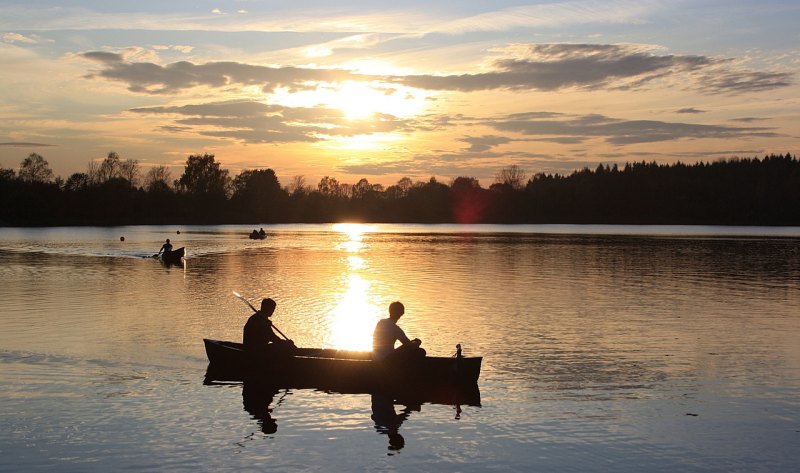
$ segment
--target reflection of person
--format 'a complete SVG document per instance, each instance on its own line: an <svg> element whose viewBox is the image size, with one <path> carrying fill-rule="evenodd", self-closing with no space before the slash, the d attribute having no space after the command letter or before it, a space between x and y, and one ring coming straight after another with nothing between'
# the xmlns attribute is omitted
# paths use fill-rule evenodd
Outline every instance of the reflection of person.
<svg viewBox="0 0 800 473"><path fill-rule="evenodd" d="M261 309L253 314L248 320L243 329L243 343L245 352L250 359L257 358L278 349L283 349L294 348L294 343L290 340L283 341L273 330L272 323L270 319L276 308L276 302L270 298L262 299L261 305Z"/></svg>
<svg viewBox="0 0 800 473"><path fill-rule="evenodd" d="M410 340L397 323L404 313L404 305L400 302L396 301L391 303L389 307L389 317L381 320L377 323L373 333L373 359L377 361L388 361L400 359L406 359L421 358L425 356L425 350L420 347L421 343L419 339ZM399 340L403 344L395 350L395 342Z"/></svg>
<svg viewBox="0 0 800 473"><path fill-rule="evenodd" d="M371 398L372 410L372 414L371 418L375 423L375 428L378 433L387 435L389 439L389 445L388 449L394 451L400 451L405 445L405 439L399 432L400 425L409 417L411 411L415 410L419 411L419 407L413 408L410 406L405 407L400 414L395 413L393 398L378 394L372 394Z"/></svg>
<svg viewBox="0 0 800 473"><path fill-rule="evenodd" d="M263 433L268 434L274 434L277 430L277 424L271 415L273 409L269 407L278 391L277 388L271 387L256 383L245 383L243 387L243 405L245 410L256 419L257 419Z"/></svg>
<svg viewBox="0 0 800 473"><path fill-rule="evenodd" d="M166 239L166 241L162 246L158 253L159 256L162 252L171 252L173 247L170 241L170 239Z"/></svg>

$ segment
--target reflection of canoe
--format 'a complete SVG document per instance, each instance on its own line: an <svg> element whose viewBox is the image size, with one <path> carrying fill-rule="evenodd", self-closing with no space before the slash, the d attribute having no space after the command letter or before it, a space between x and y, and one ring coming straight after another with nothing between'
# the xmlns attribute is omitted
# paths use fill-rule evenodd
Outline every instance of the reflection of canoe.
<svg viewBox="0 0 800 473"><path fill-rule="evenodd" d="M170 264L176 264L180 263L181 258L185 257L185 247L182 247L175 250L166 251L161 254L161 259L163 263Z"/></svg>
<svg viewBox="0 0 800 473"><path fill-rule="evenodd" d="M477 386L482 357L426 357L400 365L388 365L371 360L371 352L348 351L331 349L299 348L290 354L268 356L248 365L241 343L204 339L209 364L206 381L238 381L249 380L262 382L282 387L328 389L341 392L367 392L388 387L418 391L422 388L433 390L446 390L450 388Z"/></svg>

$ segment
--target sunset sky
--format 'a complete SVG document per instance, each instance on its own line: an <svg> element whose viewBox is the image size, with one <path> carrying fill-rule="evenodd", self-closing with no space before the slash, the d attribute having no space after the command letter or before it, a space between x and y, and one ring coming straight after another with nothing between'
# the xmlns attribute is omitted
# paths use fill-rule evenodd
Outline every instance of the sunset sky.
<svg viewBox="0 0 800 473"><path fill-rule="evenodd" d="M40 153L63 179L114 150L124 159L137 159L143 169L165 163L177 179L189 154L212 153L233 176L243 169L273 168L284 185L300 174L313 186L325 175L350 184L365 176L371 183L392 184L404 176L417 180L475 177L487 187L499 169L514 164L528 172L566 173L588 166L638 161L687 162L800 151L800 1L625 1L367 1L331 2L322 0L154 1L109 1L0 0L0 167L15 169L30 152Z"/></svg>

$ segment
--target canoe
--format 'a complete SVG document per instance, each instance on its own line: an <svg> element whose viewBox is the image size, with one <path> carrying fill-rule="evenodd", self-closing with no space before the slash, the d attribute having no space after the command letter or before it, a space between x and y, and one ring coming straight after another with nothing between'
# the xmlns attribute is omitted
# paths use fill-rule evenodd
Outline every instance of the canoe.
<svg viewBox="0 0 800 473"><path fill-rule="evenodd" d="M256 240L261 240L266 239L266 234L261 234L255 233L257 234L250 233L248 238Z"/></svg>
<svg viewBox="0 0 800 473"><path fill-rule="evenodd" d="M389 364L372 360L371 352L313 348L297 348L289 354L266 356L254 362L247 360L242 344L237 342L203 339L209 362L206 381L260 381L281 387L331 389L346 392L370 392L375 389L390 388L427 388L447 386L476 386L480 373L482 357L436 357L428 356L403 364Z"/></svg>
<svg viewBox="0 0 800 473"><path fill-rule="evenodd" d="M170 264L176 264L180 263L181 258L185 257L185 247L182 247L175 250L166 251L161 254L161 259L163 263Z"/></svg>

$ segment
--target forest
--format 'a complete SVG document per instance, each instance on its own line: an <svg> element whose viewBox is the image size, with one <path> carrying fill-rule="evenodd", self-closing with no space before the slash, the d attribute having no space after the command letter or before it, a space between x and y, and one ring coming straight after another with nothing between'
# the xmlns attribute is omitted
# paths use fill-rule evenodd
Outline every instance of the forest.
<svg viewBox="0 0 800 473"><path fill-rule="evenodd" d="M298 175L283 187L272 169L244 170L234 177L211 154L189 155L182 174L175 180L166 166L153 167L143 173L136 160L124 160L111 151L103 161L90 161L86 171L73 174L65 180L55 175L44 157L33 152L15 169L0 168L0 226L122 225L137 224L245 224L355 222L390 223L479 223L522 224L526 223L762 225L800 225L800 161L789 153L748 158L730 158L711 162L660 164L653 162L638 162L578 170L566 175L539 173L529 175L515 164L504 168L495 175L494 183L484 189L474 177L458 176L445 184L434 178L416 182L406 176L387 188L363 178L353 185L339 182L335 177L325 176L314 186Z"/></svg>

